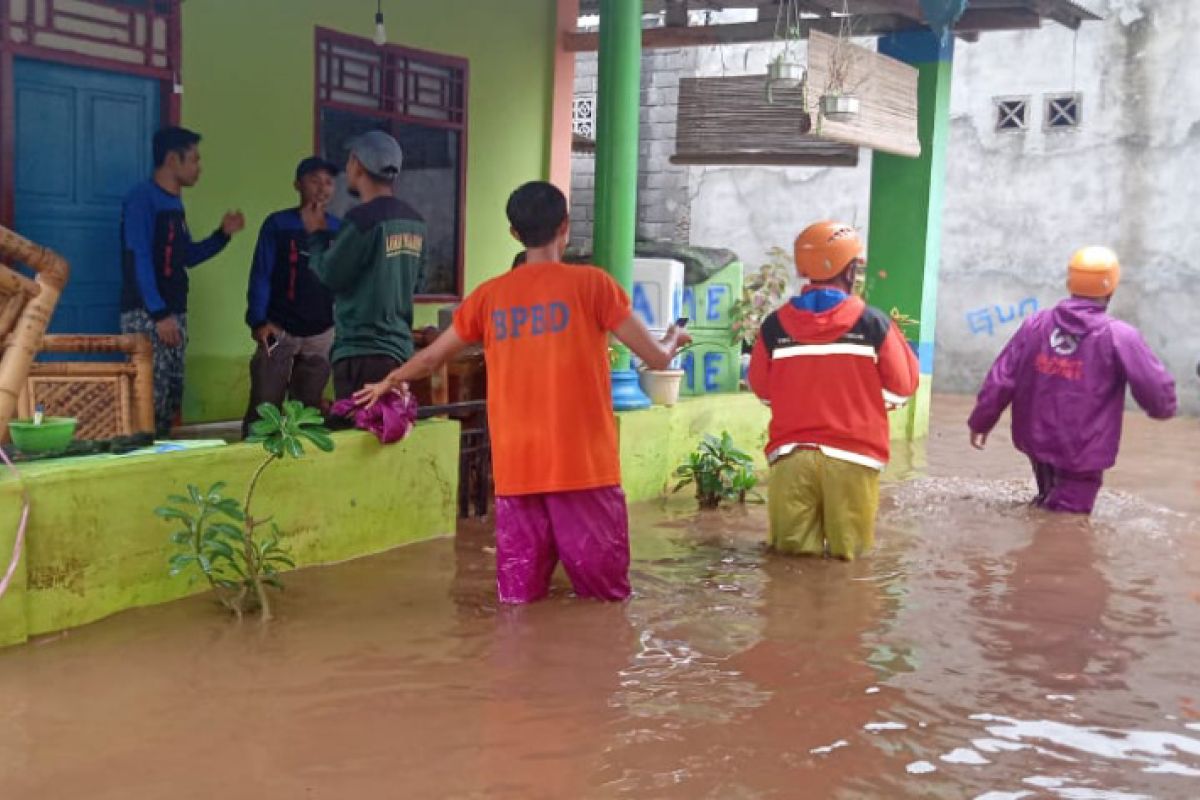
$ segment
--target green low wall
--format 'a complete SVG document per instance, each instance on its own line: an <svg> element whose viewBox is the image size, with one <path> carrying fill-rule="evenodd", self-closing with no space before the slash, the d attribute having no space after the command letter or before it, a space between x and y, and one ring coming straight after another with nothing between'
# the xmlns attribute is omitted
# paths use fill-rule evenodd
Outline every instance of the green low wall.
<svg viewBox="0 0 1200 800"><path fill-rule="evenodd" d="M0 645L23 641L30 636L78 626L124 609L164 602L204 590L208 585L190 575L167 577L167 559L174 550L168 539L171 527L151 514L169 493L180 493L189 482L206 487L223 479L239 496L263 453L257 446L232 445L203 450L117 459L46 462L21 468L33 503L24 554L7 594L0 601ZM264 475L254 506L273 515L299 566L332 563L454 533L457 504L459 427L456 422L432 421L420 425L406 441L383 447L370 435L352 431L336 434L337 450L275 465ZM0 482L0 571L8 564L21 507L21 486L10 478Z"/></svg>

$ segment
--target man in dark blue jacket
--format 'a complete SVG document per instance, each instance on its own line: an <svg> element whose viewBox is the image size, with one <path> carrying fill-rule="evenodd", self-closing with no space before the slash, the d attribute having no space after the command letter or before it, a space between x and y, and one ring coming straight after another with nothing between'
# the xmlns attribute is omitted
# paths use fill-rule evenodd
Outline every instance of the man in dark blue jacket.
<svg viewBox="0 0 1200 800"><path fill-rule="evenodd" d="M278 405L289 397L319 409L324 389L331 375L330 352L333 340L333 295L308 268L307 244L310 236L331 237L340 230L340 220L326 211L334 192L334 180L339 168L318 157L305 158L297 167L294 186L299 194L300 206L270 214L261 227L249 280L247 323L258 346L250 364L251 382L250 403L243 424L243 436L257 417L256 408L265 401Z"/></svg>
<svg viewBox="0 0 1200 800"><path fill-rule="evenodd" d="M199 134L175 127L159 130L153 138L154 177L134 187L124 201L122 219L123 278L121 328L124 333L144 333L152 339L154 353L154 398L157 436L167 436L182 407L189 282L187 270L215 256L245 224L241 212L226 212L218 229L202 242L192 241L180 196L182 189L196 185L200 175Z"/></svg>

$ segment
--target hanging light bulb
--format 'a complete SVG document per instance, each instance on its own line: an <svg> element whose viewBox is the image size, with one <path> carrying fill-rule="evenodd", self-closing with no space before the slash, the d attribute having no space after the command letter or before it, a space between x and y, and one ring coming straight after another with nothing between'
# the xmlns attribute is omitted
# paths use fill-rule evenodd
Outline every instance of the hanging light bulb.
<svg viewBox="0 0 1200 800"><path fill-rule="evenodd" d="M377 12L375 16L375 27L373 39L374 43L378 46L384 46L387 42L387 35L384 23L384 18L382 10L382 0L378 0L377 5Z"/></svg>

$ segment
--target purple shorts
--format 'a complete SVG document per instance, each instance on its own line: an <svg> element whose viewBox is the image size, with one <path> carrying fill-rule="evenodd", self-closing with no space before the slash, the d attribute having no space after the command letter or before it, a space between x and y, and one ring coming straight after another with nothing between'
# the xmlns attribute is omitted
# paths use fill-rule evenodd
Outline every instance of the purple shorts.
<svg viewBox="0 0 1200 800"><path fill-rule="evenodd" d="M1037 461L1032 461L1039 494L1035 500L1035 504L1049 511L1079 514L1091 514L1103 482L1103 472L1071 472Z"/></svg>
<svg viewBox="0 0 1200 800"><path fill-rule="evenodd" d="M614 601L624 600L631 594L628 573L630 559L627 510L624 493L618 486L579 491L496 497L496 542L497 588L500 602L514 604L534 602L547 596L554 569L560 559L578 597Z"/></svg>

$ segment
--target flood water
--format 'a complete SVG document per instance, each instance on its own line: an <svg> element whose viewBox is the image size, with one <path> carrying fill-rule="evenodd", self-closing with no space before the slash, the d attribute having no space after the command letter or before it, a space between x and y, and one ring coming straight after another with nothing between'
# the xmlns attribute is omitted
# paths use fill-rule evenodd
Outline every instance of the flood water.
<svg viewBox="0 0 1200 800"><path fill-rule="evenodd" d="M1200 798L1200 422L1185 419L1162 426L1131 417L1121 460L1091 522L1030 511L1027 470L1000 434L982 456L967 448L963 400L939 399L930 444L898 453L884 499L877 552L853 564L782 558L764 552L765 517L760 508L697 516L686 503L634 509L634 600L619 606L572 601L564 587L545 603L525 608L496 608L489 537L482 527L370 559L291 575L274 625L233 624L202 598L137 611L0 653L0 798L729 798Z"/></svg>

